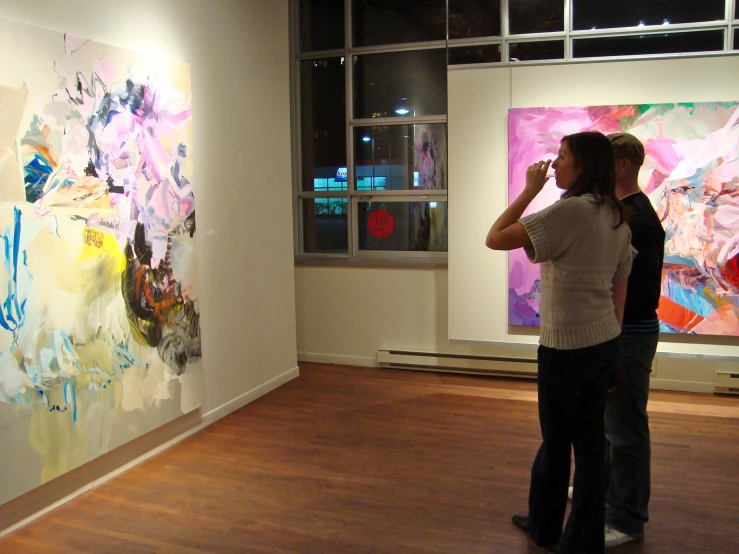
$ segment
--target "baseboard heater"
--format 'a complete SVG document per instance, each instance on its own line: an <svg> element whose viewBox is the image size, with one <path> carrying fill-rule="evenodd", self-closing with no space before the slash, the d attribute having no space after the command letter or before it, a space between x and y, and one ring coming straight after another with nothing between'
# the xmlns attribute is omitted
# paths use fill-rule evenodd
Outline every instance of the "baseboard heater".
<svg viewBox="0 0 739 554"><path fill-rule="evenodd" d="M402 350L378 350L378 363L381 368L469 374L505 377L536 378L537 363L536 359L526 358L481 356Z"/></svg>
<svg viewBox="0 0 739 554"><path fill-rule="evenodd" d="M714 389L715 393L728 394L735 394L739 395L739 373L735 373L719 371L716 371L715 376L715 382Z"/></svg>

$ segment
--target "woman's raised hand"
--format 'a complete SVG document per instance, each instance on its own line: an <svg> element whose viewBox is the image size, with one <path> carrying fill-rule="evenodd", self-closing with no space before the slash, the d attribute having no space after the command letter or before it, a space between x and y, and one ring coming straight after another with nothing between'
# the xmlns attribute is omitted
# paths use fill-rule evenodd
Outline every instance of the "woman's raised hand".
<svg viewBox="0 0 739 554"><path fill-rule="evenodd" d="M547 173L551 164L551 160L541 161L535 163L528 167L526 174L526 181L525 190L535 195L539 193L543 188L549 177L547 177Z"/></svg>

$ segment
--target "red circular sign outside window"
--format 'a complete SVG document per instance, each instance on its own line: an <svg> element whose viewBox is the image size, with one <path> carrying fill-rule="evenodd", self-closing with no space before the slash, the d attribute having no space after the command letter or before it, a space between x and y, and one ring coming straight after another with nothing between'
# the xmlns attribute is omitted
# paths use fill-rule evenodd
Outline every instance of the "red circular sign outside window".
<svg viewBox="0 0 739 554"><path fill-rule="evenodd" d="M376 210L369 215L367 225L370 232L375 238L385 238L391 235L394 229L394 218L390 213L384 210Z"/></svg>

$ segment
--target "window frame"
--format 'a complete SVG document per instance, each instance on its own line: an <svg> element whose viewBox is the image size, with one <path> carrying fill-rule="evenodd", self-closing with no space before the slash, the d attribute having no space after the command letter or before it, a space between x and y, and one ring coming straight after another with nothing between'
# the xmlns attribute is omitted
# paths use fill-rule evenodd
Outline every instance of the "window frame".
<svg viewBox="0 0 739 554"><path fill-rule="evenodd" d="M424 124L444 124L447 133L447 115L364 118L355 118L353 98L354 77L353 56L447 48L447 40L362 47L352 47L352 0L345 0L344 16L345 48L341 50L328 50L299 53L299 0L292 0L290 21L291 51L292 130L293 170L294 255L297 261L324 260L358 262L376 260L388 262L410 262L417 267L427 264L438 265L441 261L446 262L448 252L384 251L359 250L358 215L358 203L368 198L399 200L403 198L420 201L431 198L448 203L448 189L427 190L376 190L370 192L356 189L356 176L354 141L354 128L361 127ZM344 59L345 77L345 125L347 184L347 191L304 191L302 181L302 143L299 139L302 127L300 104L301 62L306 60L340 56ZM313 198L335 198L348 198L347 222L348 234L348 253L313 253L305 251L303 200Z"/></svg>
<svg viewBox="0 0 739 554"><path fill-rule="evenodd" d="M444 48L447 52L447 72L466 68L575 63L612 62L628 60L692 57L714 57L722 55L739 55L739 51L733 49L734 34L739 32L739 13L735 13L735 0L724 0L724 19L708 22L654 25L585 30L573 30L573 0L563 0L564 31L517 34L509 33L509 0L500 0L501 22L501 36L449 39L447 3L447 39L443 40L361 47L353 47L352 0L344 0L344 49L300 52L299 0L290 0L289 15L292 142L294 254L296 262L307 265L360 264L377 265L378 260L382 265L420 267L446 265L448 252L377 251L360 251L358 247L358 203L367 197L420 199L424 197L449 202L448 190L455 185L447 182L447 188L432 191L420 190L356 191L353 129L377 125L444 124L448 136L448 115L413 117L353 118L353 56ZM345 125L347 184L347 191L303 191L302 175L301 108L301 62L307 60L342 56L345 70ZM723 51L608 56L573 58L573 44L576 39L619 37L723 29L724 45ZM312 253L304 251L304 226L302 201L311 198L347 198L347 253ZM510 43L547 41L564 39L564 59L510 61ZM449 65L449 49L454 47L496 45L501 49L501 61L476 64Z"/></svg>

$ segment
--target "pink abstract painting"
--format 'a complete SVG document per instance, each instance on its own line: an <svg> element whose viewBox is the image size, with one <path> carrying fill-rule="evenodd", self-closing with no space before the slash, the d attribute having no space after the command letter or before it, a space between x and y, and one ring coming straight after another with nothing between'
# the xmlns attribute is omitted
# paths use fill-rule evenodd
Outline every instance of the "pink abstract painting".
<svg viewBox="0 0 739 554"><path fill-rule="evenodd" d="M605 133L628 132L640 139L645 146L646 158L639 177L640 186L655 207L666 231L665 256L659 314L662 332L739 336L739 102L694 103L510 109L508 115L509 203L516 199L524 187L526 168L535 161L555 158L562 138L571 133L595 130ZM522 249L509 253L509 290L508 319L510 325L539 326L539 267L529 262ZM551 179L525 213L533 213L555 202L561 194Z"/></svg>

